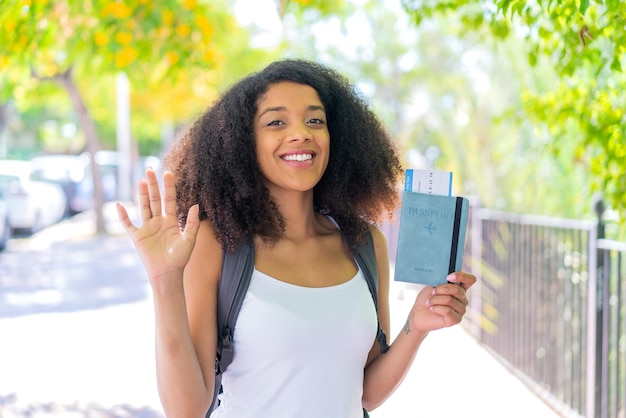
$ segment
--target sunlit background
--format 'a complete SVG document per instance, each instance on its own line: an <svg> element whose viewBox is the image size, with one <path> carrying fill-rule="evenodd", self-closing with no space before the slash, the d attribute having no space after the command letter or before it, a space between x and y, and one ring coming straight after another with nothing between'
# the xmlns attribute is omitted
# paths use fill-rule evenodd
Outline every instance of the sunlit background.
<svg viewBox="0 0 626 418"><path fill-rule="evenodd" d="M153 319L150 290L140 262L116 218L114 203L124 201L135 219L136 184L147 167L161 168L161 154L226 87L246 74L282 57L308 58L327 63L346 75L378 114L395 139L406 168L431 168L453 172L453 194L470 197L472 207L464 260L481 282L472 290L470 311L461 327L434 333L427 339L402 387L371 417L547 417L570 416L624 418L626 399L626 134L626 77L622 70L626 62L626 5L619 1L524 1L302 0L28 1L0 2L0 417L162 417L154 376ZM399 331L417 289L392 282L393 333ZM389 241L393 270L398 219L381 226Z"/></svg>

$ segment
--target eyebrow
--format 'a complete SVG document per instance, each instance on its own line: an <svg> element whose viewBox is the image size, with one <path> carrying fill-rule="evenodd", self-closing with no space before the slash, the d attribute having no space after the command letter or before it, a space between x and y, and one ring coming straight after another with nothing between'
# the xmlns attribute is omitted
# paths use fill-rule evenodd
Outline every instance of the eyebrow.
<svg viewBox="0 0 626 418"><path fill-rule="evenodd" d="M275 107L270 107L265 109L261 112L257 118L257 120L261 118L264 114L271 112L276 112L285 111L287 107L283 106L277 106ZM324 107L321 105L310 105L307 107L307 111L319 111L317 110L325 111Z"/></svg>

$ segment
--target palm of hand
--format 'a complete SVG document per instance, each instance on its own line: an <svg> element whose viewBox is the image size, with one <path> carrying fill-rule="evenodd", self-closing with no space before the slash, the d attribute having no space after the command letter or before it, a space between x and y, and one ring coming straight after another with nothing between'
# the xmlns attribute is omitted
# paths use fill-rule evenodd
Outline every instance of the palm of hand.
<svg viewBox="0 0 626 418"><path fill-rule="evenodd" d="M190 257L194 245L181 233L178 224L177 219L167 215L161 216L156 216L144 222L142 226L131 233L131 237L138 252L150 276L155 277L165 274L168 270L175 269L183 269Z"/></svg>
<svg viewBox="0 0 626 418"><path fill-rule="evenodd" d="M164 213L162 209L161 195L155 172L151 169L147 169L145 180L140 181L139 186L141 216L143 223L140 227L136 227L131 221L126 210L120 203L117 207L119 219L131 237L151 280L156 279L172 271L182 271L190 258L199 225L197 204L189 210L186 227L181 231L178 224L175 198L176 194L173 175L167 171L163 176L164 184Z"/></svg>

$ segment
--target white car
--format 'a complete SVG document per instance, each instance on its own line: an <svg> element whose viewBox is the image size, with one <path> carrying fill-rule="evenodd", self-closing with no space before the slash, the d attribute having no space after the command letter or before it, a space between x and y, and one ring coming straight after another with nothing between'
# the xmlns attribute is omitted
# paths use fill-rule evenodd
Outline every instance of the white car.
<svg viewBox="0 0 626 418"><path fill-rule="evenodd" d="M90 156L86 153L79 155L60 155L62 154L39 156L30 159L33 164L33 169L32 178L38 180L45 181L57 184L62 188L66 196L66 208L65 215L69 217L79 213L93 208L94 201L93 196L93 182L90 169Z"/></svg>
<svg viewBox="0 0 626 418"><path fill-rule="evenodd" d="M51 225L61 220L64 214L66 205L66 198L62 189L59 185L43 181L36 181L31 178L33 166L31 162L14 160L1 160L0 165L0 188L7 203L9 224L12 230L23 230L33 233L43 228Z"/></svg>

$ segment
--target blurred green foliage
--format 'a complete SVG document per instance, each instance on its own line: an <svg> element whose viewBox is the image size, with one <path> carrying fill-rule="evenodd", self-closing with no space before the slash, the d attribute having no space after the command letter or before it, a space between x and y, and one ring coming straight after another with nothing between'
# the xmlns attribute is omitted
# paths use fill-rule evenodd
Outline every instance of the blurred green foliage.
<svg viewBox="0 0 626 418"><path fill-rule="evenodd" d="M622 93L626 87L626 77L622 69L626 63L626 3L619 0L592 1L586 0L538 1L508 0L487 1L479 0L452 0L440 1L403 0L404 7L418 26L427 20L449 14L461 17L462 24L458 29L459 36L488 28L495 37L503 39L514 37L523 41L524 46L520 51L537 72L545 69L541 62L547 63L555 78L548 74L553 84L540 89L523 91L522 110L513 114L521 123L531 122L537 130L545 129L554 142L548 147L558 158L562 158L564 149L572 149L572 163L583 165L594 181L592 192L602 192L609 204L622 215L626 207L626 98Z"/></svg>
<svg viewBox="0 0 626 418"><path fill-rule="evenodd" d="M162 123L183 125L192 119L216 98L220 88L269 59L272 54L249 48L249 33L238 25L228 2L224 1L167 0L156 2L141 0L126 1L90 0L84 2L39 0L35 1L9 0L0 4L0 101L13 100L21 111L49 106L56 107L60 101L67 101L67 97L60 84L54 83L70 73L81 95L91 119L95 122L103 147L113 147L115 139L115 75L122 70L131 82L133 136L153 152L161 146ZM68 117L78 122L79 109L73 108Z"/></svg>

